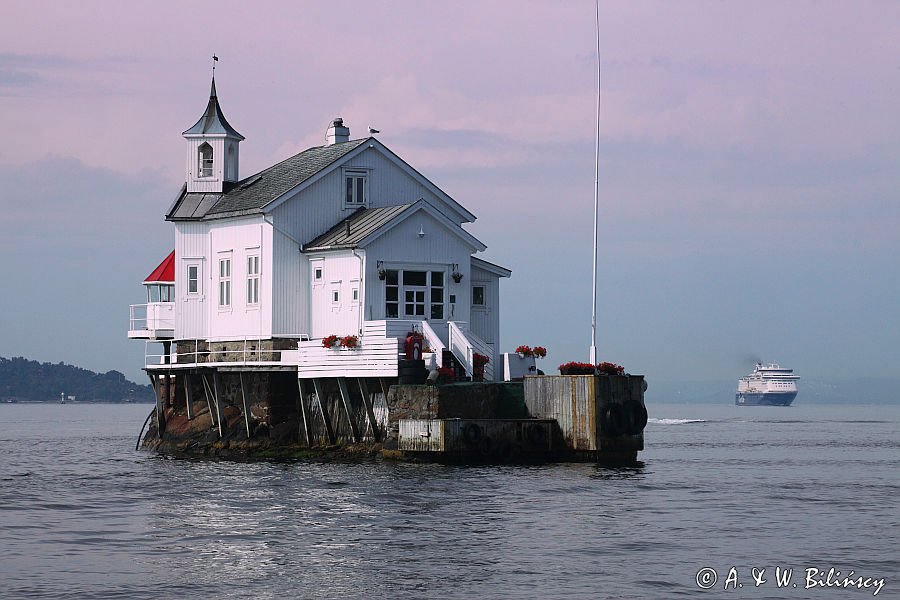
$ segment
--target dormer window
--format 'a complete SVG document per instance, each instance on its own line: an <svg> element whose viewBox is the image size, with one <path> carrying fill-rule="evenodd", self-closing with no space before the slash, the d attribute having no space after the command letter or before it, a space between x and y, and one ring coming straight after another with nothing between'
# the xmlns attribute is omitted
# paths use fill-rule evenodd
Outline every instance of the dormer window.
<svg viewBox="0 0 900 600"><path fill-rule="evenodd" d="M210 144L203 142L198 149L198 172L200 177L213 177L213 149Z"/></svg>
<svg viewBox="0 0 900 600"><path fill-rule="evenodd" d="M368 205L368 199L367 194L368 190L367 179L367 171L363 169L344 169L345 183L345 208L355 208Z"/></svg>

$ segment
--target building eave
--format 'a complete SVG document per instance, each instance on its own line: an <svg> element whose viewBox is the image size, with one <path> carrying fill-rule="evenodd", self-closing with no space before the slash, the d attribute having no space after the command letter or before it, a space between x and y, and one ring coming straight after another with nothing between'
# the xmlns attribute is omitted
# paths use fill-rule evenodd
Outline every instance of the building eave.
<svg viewBox="0 0 900 600"><path fill-rule="evenodd" d="M467 242L475 251L483 251L488 247L422 198L420 199L415 203L370 234L358 242L357 246L363 248L382 236L418 212L423 211L427 213L450 231Z"/></svg>
<svg viewBox="0 0 900 600"><path fill-rule="evenodd" d="M472 260L472 265L483 270L497 275L500 277L511 277L512 271L508 269L474 256L470 259Z"/></svg>

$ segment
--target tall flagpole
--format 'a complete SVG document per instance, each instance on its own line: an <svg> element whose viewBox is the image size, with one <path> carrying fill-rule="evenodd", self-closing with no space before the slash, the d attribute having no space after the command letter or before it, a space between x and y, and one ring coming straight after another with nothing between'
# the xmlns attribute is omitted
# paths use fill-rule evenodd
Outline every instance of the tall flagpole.
<svg viewBox="0 0 900 600"><path fill-rule="evenodd" d="M599 148L600 126L601 80L601 69L599 17L599 0L595 0L597 53L597 94L595 142L595 175L594 198L593 229L593 266L592 289L592 333L590 349L590 363L597 365L597 354L596 350L597 334L596 330L597 320L597 305L598 239L599 186Z"/></svg>

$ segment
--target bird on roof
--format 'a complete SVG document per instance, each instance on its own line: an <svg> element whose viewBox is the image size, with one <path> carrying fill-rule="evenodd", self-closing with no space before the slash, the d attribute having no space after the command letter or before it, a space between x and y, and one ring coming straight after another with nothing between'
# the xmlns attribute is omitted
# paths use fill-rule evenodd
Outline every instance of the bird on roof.
<svg viewBox="0 0 900 600"><path fill-rule="evenodd" d="M380 133L380 130L378 130L370 126L368 128L368 132L370 135Z"/></svg>

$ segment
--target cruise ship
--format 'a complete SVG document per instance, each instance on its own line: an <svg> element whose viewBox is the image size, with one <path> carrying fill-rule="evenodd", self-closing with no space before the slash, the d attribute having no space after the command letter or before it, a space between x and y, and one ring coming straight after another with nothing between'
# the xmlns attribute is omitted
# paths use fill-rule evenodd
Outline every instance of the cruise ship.
<svg viewBox="0 0 900 600"><path fill-rule="evenodd" d="M781 367L774 363L767 364L757 363L752 374L739 379L737 391L734 404L742 406L755 406L759 405L772 406L789 406L797 395L796 381L800 377L793 374L793 370Z"/></svg>

